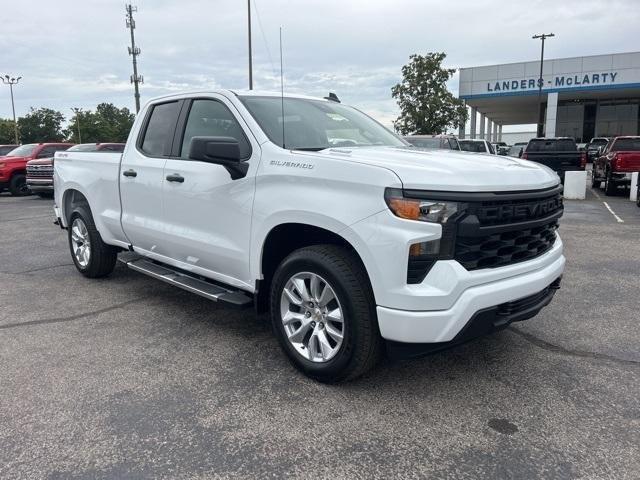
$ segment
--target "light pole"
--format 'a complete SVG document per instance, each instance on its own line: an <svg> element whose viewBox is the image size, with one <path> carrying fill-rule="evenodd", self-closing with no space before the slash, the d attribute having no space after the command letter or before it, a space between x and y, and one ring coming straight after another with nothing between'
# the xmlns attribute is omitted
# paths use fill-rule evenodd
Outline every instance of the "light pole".
<svg viewBox="0 0 640 480"><path fill-rule="evenodd" d="M76 124L78 136L78 143L81 144L81 142L82 144L80 127L79 116L82 112L82 110L83 109L75 107L77 108L71 108L71 109L75 114Z"/></svg>
<svg viewBox="0 0 640 480"><path fill-rule="evenodd" d="M251 0L247 0L248 37L248 49L249 71L249 90L253 90L253 79L252 56L252 39L251 16Z"/></svg>
<svg viewBox="0 0 640 480"><path fill-rule="evenodd" d="M16 78L15 77L11 77L8 75L4 75L6 76L0 78L4 84L8 84L10 88L11 98L13 117L14 126L15 140L16 145L20 144L19 143L18 129L16 120L15 111L13 91L13 85L17 84L22 77L20 76Z"/></svg>
<svg viewBox="0 0 640 480"><path fill-rule="evenodd" d="M543 34L535 35L531 38L536 39L541 39L541 50L540 71L540 75L538 81L538 112L537 133L537 137L543 137L543 125L544 123L542 117L542 97L543 75L544 47L546 38L550 38L556 36L552 33L549 34Z"/></svg>

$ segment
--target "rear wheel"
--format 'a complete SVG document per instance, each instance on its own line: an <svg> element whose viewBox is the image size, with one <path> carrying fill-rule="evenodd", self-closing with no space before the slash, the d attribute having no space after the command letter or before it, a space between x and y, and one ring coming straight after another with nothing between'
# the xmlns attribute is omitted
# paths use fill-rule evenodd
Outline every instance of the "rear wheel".
<svg viewBox="0 0 640 480"><path fill-rule="evenodd" d="M71 214L68 235L69 245L72 258L77 269L85 276L91 278L97 278L109 275L114 269L117 258L117 249L103 242L99 233L96 228L88 206L84 205L80 205L75 208Z"/></svg>
<svg viewBox="0 0 640 480"><path fill-rule="evenodd" d="M271 293L271 312L273 329L282 348L296 368L318 381L332 383L356 378L374 366L382 354L382 341L378 328L375 304L367 276L355 254L343 247L332 245L318 245L297 250L287 257L280 265L274 275Z"/></svg>
<svg viewBox="0 0 640 480"><path fill-rule="evenodd" d="M26 182L26 176L23 174L17 174L12 177L10 183L9 188L11 195L16 196L25 196L31 194L30 190Z"/></svg>

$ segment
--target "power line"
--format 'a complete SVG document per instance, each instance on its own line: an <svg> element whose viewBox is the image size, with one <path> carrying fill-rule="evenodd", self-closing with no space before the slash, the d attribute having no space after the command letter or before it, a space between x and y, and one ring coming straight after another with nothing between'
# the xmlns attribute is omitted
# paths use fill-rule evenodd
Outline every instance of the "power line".
<svg viewBox="0 0 640 480"><path fill-rule="evenodd" d="M135 30L135 21L133 18L133 13L137 12L137 8L129 3L126 7L127 18L126 23L127 28L130 30L131 45L128 49L129 55L132 55L133 71L133 75L129 78L134 85L134 93L136 109L136 113L138 113L140 109L140 101L139 84L144 82L143 76L138 75L137 66L137 56L139 56L141 52L140 48L135 45L134 28Z"/></svg>
<svg viewBox="0 0 640 480"><path fill-rule="evenodd" d="M255 0L253 0L254 9L258 23L259 28L264 42L267 53L272 69L274 77L277 76L276 69L265 33L261 20L258 8Z"/></svg>

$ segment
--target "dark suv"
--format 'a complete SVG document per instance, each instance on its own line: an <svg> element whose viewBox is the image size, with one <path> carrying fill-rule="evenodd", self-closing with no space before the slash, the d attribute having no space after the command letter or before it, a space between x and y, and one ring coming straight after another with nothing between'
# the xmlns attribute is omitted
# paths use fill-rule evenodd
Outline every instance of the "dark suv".
<svg viewBox="0 0 640 480"><path fill-rule="evenodd" d="M414 135L402 137L408 142L417 148L430 149L460 150L458 140L455 136L449 135Z"/></svg>

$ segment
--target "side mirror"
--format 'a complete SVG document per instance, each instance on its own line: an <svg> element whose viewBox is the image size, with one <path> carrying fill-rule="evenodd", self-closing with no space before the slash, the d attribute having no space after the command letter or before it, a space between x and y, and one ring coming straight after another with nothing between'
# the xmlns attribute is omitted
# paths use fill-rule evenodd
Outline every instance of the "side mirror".
<svg viewBox="0 0 640 480"><path fill-rule="evenodd" d="M234 180L245 177L249 166L246 162L241 162L241 157L239 143L235 138L229 137L201 136L192 137L189 152L189 159L222 165L230 174L232 179Z"/></svg>

